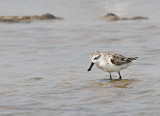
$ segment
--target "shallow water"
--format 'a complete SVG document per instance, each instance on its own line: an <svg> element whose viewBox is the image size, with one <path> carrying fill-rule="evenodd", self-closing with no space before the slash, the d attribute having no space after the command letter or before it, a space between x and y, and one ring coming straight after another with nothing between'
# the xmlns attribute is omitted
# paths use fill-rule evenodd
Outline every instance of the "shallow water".
<svg viewBox="0 0 160 116"><path fill-rule="evenodd" d="M0 115L7 116L33 116L37 115L46 116L73 116L77 115L90 116L90 115L111 116L119 115L124 116L140 116L159 115L160 104L160 84L159 86L160 78L159 67L160 49L159 45L160 41L160 18L159 13L160 9L159 5L160 1L140 0L142 1L115 0L117 1L105 0L98 1L94 0L72 0L68 1L64 0L13 0L15 1L5 0L0 5L1 15L40 15L46 13L52 13L57 16L64 17L64 20L58 21L42 21L24 24L20 24L16 23L12 24L8 24L0 23L0 61ZM87 72L90 62L89 58L91 53L98 50L101 51L117 52L126 56L139 56L138 60L129 68L121 72L124 79L133 80L124 88L114 86L108 86L98 83L105 82L102 80L110 78L109 77L108 73L102 72L94 66L91 72ZM145 16L149 18L149 20L134 21L122 21L110 22L102 20L97 20L98 17L104 16L108 12L113 12L120 16L132 17L135 16ZM114 73L112 78L116 79L118 78L118 74Z"/></svg>

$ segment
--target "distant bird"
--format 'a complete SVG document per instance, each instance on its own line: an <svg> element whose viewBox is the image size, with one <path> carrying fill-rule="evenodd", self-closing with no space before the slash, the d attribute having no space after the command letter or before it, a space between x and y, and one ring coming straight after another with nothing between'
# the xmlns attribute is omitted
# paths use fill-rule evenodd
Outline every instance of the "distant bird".
<svg viewBox="0 0 160 116"><path fill-rule="evenodd" d="M122 77L120 73L120 71L129 67L132 63L132 61L137 59L139 57L130 58L123 56L119 54L113 53L112 54L103 52L95 51L97 52L93 52L91 55L91 64L88 70L88 71L92 71L91 70L94 64L96 64L97 68L101 69L102 71L109 72L110 76L110 80L112 80L112 78L111 73L113 72L117 72L119 75L119 79L122 79Z"/></svg>

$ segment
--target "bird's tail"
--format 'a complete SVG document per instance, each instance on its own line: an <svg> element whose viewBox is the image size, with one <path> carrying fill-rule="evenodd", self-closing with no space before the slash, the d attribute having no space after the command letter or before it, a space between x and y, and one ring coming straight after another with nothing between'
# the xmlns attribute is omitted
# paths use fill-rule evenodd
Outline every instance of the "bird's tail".
<svg viewBox="0 0 160 116"><path fill-rule="evenodd" d="M133 60L137 60L138 57L133 57L135 58L127 58L132 61Z"/></svg>
<svg viewBox="0 0 160 116"><path fill-rule="evenodd" d="M134 60L137 60L138 57L134 57Z"/></svg>

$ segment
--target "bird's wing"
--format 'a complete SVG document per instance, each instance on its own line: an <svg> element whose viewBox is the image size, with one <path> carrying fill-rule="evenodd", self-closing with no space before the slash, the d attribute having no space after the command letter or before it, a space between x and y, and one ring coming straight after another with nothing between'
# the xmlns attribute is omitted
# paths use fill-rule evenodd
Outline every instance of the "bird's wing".
<svg viewBox="0 0 160 116"><path fill-rule="evenodd" d="M111 57L111 59L110 59L113 64L117 65L121 65L129 63L133 61L134 59L135 61L137 57L133 58L129 58L121 55L119 54L112 54Z"/></svg>

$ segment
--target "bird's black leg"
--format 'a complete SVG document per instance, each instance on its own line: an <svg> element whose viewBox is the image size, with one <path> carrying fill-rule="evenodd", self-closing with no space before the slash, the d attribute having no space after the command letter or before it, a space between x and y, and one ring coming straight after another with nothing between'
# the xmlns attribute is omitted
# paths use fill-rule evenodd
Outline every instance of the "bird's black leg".
<svg viewBox="0 0 160 116"><path fill-rule="evenodd" d="M118 72L119 75L119 79L122 79L120 72Z"/></svg>
<svg viewBox="0 0 160 116"><path fill-rule="evenodd" d="M111 72L110 74L109 72L110 76L110 80L112 80Z"/></svg>

